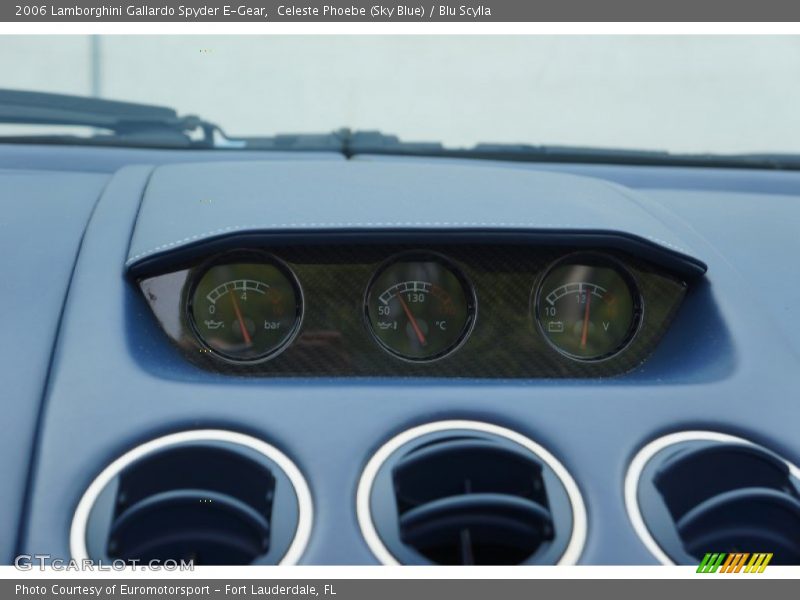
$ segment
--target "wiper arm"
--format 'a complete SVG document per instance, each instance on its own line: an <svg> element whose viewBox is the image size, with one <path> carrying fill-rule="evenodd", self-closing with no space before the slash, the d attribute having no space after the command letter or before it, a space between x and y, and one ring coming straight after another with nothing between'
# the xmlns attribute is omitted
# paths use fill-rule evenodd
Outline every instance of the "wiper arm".
<svg viewBox="0 0 800 600"><path fill-rule="evenodd" d="M438 142L406 142L396 136L376 131L355 131L345 128L327 134L283 134L270 137L246 137L238 139L247 149L297 151L324 151L341 153L347 158L366 154L395 156L426 157L533 163L575 163L579 164L690 167L800 170L800 155L786 154L704 154L672 153L667 151L570 146L480 143L470 148L449 148Z"/></svg>
<svg viewBox="0 0 800 600"><path fill-rule="evenodd" d="M110 130L114 135L97 134L88 138L103 143L118 143L147 144L185 147L190 146L210 147L214 145L215 133L223 134L218 126L193 115L181 116L174 110L166 107L77 96L36 92L0 89L0 123L12 124L82 126ZM195 131L200 133L197 140L190 137ZM59 136L48 136L51 140Z"/></svg>
<svg viewBox="0 0 800 600"><path fill-rule="evenodd" d="M437 157L515 162L549 163L616 164L647 166L703 167L718 168L744 168L800 170L800 155L788 154L707 154L677 153L655 150L599 148L594 147L480 143L470 148L448 148L439 143L415 142L404 142L397 137L376 132L357 132L349 132L343 152L348 156L359 154L370 154L402 156Z"/></svg>

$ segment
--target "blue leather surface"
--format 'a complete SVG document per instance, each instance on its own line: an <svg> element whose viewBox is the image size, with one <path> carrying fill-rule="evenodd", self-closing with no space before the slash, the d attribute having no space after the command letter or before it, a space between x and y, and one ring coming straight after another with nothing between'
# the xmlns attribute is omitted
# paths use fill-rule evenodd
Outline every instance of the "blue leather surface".
<svg viewBox="0 0 800 600"><path fill-rule="evenodd" d="M601 164L502 162L485 160L443 158L436 160L437 164L463 165L472 167L494 167L501 165L505 168L548 172L567 173L606 180L634 189L653 189L752 192L761 194L795 195L800 188L800 171L788 171L727 168L722 169ZM421 164L429 163L431 159L423 157L378 155L363 154L354 156L350 160L364 162L383 162Z"/></svg>
<svg viewBox="0 0 800 600"><path fill-rule="evenodd" d="M800 403L796 402L800 360L794 328L786 323L800 293L795 258L800 251L800 238L791 232L800 214L798 198L684 191L639 192L642 218L676 234L709 264L707 279L693 288L670 331L641 370L613 380L522 381L348 380L252 380L223 377L189 367L161 334L139 293L124 276L130 236L149 170L137 167L117 174L98 205L81 250L60 333L48 392L23 550L68 556L68 531L73 509L88 483L107 463L135 444L168 432L197 427L223 427L254 434L282 448L306 474L316 504L315 527L303 563L374 563L357 527L354 510L356 482L369 455L391 435L412 425L447 418L472 418L500 424L527 434L551 450L575 476L588 507L589 535L581 562L604 564L655 563L632 529L623 505L622 480L630 458L643 443L664 432L689 428L716 429L748 437L800 463ZM442 209L461 210L461 177L441 184L437 197ZM344 204L349 214L369 219L397 197L378 192L368 206ZM460 169L474 180L519 174L521 169ZM620 200L601 195L595 199L597 213L616 209ZM316 184L319 199L336 192L312 179L302 186L310 193ZM785 297L766 299L764 287L774 278L782 283L777 287ZM296 212L315 219L315 205L293 205ZM574 222L579 205L566 204L562 216ZM504 199L499 195L492 205L502 215ZM179 213L168 207L170 218L189 218ZM757 201L772 212L758 213ZM723 180L726 173L711 173L709 177ZM159 198L168 203L168 186ZM224 170L224 164L204 171ZM644 175L638 184L649 187Z"/></svg>
<svg viewBox="0 0 800 600"><path fill-rule="evenodd" d="M34 447L34 435L62 306L83 232L90 213L107 180L107 176L0 170L0 308L1 321L0 350L0 380L3 384L0 400L0 474L0 563L9 563L13 556L21 516L29 464Z"/></svg>
<svg viewBox="0 0 800 600"><path fill-rule="evenodd" d="M314 161L329 160L343 161L344 157L340 154L317 152L310 153L240 150L233 149L215 150L211 149L173 150L114 147L29 145L18 144L6 145L0 144L0 168L15 168L107 173L112 174L124 166L135 165L154 165L186 162L287 160L303 161L308 160Z"/></svg>
<svg viewBox="0 0 800 600"><path fill-rule="evenodd" d="M797 254L800 229L800 182L792 195L771 195L751 193L724 194L717 192L673 192L651 191L646 196L667 206L711 246L721 260L729 266L740 286L738 294L742 300L749 298L751 311L761 313L772 320L775 334L782 336L800 357L800 320L797 316L800 309L800 267Z"/></svg>
<svg viewBox="0 0 800 600"><path fill-rule="evenodd" d="M67 510L48 510L42 516L37 516L37 507L48 500L48 481L53 471L67 475L73 484L85 485L87 475L95 470L75 469L80 460L82 441L107 429L112 419L106 410L123 411L123 420L139 410L136 402L131 403L123 373L116 370L118 366L102 357L109 356L124 336L124 332L119 330L120 321L107 321L107 309L112 306L122 306L125 283L120 259L125 253L114 252L114 248L127 247L130 236L130 225L134 220L141 196L152 168L144 166L125 167L114 176L105 189L88 225L72 281L71 292L67 299L52 364L50 386L44 403L45 411L40 428L38 461L33 470L34 482L28 507L28 536L36 539L38 527L42 524L51 531L68 532L68 521L78 499L73 496L50 497L50 502ZM88 414L81 407L85 400L80 398L83 389L103 381L111 385L113 391L105 398L94 396ZM71 439L68 449L57 450L55 455L50 454L51 443L60 438L62 442ZM76 362L81 365L80 373L64 368L65 363ZM54 556L66 558L70 555L56 546ZM86 298L86 292L97 294L94 299ZM98 262L105 263L105 269L99 267ZM38 482L45 480L44 490Z"/></svg>
<svg viewBox="0 0 800 600"><path fill-rule="evenodd" d="M312 162L298 163L274 161L269 163L214 163L161 166L155 170L149 184L138 217L127 262L129 267L149 258L233 234L256 232L328 231L469 230L600 233L611 232L641 240L664 251L703 264L681 236L678 228L667 228L647 211L633 192L604 181L563 174L545 173L497 167L474 169L464 166L379 162Z"/></svg>

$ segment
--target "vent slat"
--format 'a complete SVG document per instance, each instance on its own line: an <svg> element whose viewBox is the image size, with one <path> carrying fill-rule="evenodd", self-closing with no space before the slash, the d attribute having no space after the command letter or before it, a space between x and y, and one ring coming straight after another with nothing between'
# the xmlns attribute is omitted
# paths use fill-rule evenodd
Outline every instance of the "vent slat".
<svg viewBox="0 0 800 600"><path fill-rule="evenodd" d="M528 561L550 546L557 537L543 464L536 455L522 447L494 435L452 435L422 441L398 457L391 470L391 478L397 513L397 526L400 541L435 564L486 565L520 564Z"/></svg>

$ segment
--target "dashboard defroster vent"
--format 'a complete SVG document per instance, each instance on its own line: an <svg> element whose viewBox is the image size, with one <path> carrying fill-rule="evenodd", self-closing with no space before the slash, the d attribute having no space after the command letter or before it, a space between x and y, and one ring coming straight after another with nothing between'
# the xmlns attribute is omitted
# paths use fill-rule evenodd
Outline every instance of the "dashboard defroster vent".
<svg viewBox="0 0 800 600"><path fill-rule="evenodd" d="M573 482L557 462L541 448L522 444L516 440L533 441L501 428L475 422L445 422L417 428L422 433L399 445L390 442L373 460L365 473L359 493L361 501L368 502L368 516L359 507L362 530L376 553L383 561L410 564L482 565L551 564L574 559L578 551L575 533L580 539L586 523L582 503Z"/></svg>

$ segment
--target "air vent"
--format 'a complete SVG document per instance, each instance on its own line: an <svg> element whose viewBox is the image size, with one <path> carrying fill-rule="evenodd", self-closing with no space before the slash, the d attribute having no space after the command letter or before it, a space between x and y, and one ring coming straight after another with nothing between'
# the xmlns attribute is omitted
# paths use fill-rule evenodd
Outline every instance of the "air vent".
<svg viewBox="0 0 800 600"><path fill-rule="evenodd" d="M365 537L378 558L388 564L497 565L570 563L578 558L585 534L585 513L577 486L563 467L545 450L530 440L512 431L483 423L464 421L451 421L425 425L403 433L385 445L369 463L362 477L358 495L359 520Z"/></svg>
<svg viewBox="0 0 800 600"><path fill-rule="evenodd" d="M707 552L772 553L771 564L800 565L800 470L768 450L742 439L710 432L687 432L662 438L644 448L632 465L628 480L629 507L635 525L655 554L665 562L696 565Z"/></svg>
<svg viewBox="0 0 800 600"><path fill-rule="evenodd" d="M302 551L310 530L310 497L306 484L296 467L278 450L254 438L226 431L206 430L179 433L152 441L129 452L104 470L88 489L76 510L71 537L73 557L146 563L155 560L191 561L197 565L275 564L294 562Z"/></svg>

